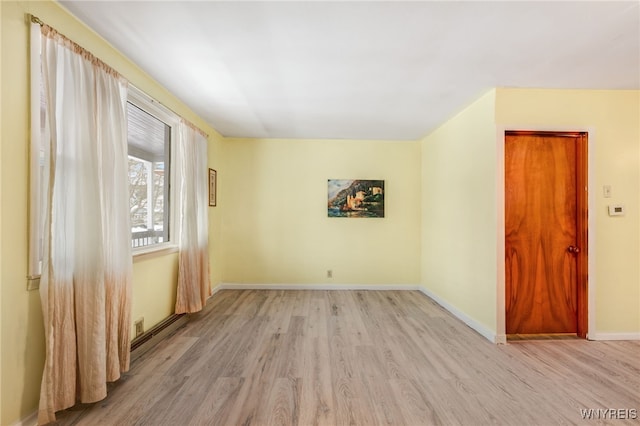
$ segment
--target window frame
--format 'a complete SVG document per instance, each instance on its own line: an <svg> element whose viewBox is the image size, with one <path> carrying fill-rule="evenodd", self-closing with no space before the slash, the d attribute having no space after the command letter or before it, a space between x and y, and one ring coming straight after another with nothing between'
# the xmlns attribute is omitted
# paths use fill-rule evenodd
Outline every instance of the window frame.
<svg viewBox="0 0 640 426"><path fill-rule="evenodd" d="M154 254L177 251L176 228L177 221L176 220L177 209L175 205L176 198L175 183L176 185L175 160L176 142L178 135L178 127L181 119L172 111L165 107L157 101L130 83L127 92L127 102L132 104L170 127L169 172L168 180L169 188L169 218L168 222L169 230L169 236L168 241L139 247L132 247L132 253L134 260Z"/></svg>

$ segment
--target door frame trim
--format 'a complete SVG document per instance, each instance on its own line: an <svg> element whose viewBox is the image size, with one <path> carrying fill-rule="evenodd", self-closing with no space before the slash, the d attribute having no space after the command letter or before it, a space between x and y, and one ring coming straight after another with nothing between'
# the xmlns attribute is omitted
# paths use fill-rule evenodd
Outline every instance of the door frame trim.
<svg viewBox="0 0 640 426"><path fill-rule="evenodd" d="M564 126L560 127L548 126L512 125L506 126L496 126L496 200L497 232L497 251L496 334L496 343L506 343L506 305L505 296L506 292L505 253L505 166L504 161L506 131L524 132L575 133L586 133L587 137L586 179L587 193L586 202L587 226L587 292L586 309L586 329L580 334L588 340L595 334L595 262L596 254L594 241L595 231L595 173L594 150L596 134L594 128L581 126ZM580 325L577 326L580 332Z"/></svg>

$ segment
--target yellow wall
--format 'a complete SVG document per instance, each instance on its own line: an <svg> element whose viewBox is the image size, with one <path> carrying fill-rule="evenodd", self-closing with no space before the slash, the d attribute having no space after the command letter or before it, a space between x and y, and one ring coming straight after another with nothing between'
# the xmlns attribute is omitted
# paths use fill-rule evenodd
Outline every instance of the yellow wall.
<svg viewBox="0 0 640 426"><path fill-rule="evenodd" d="M201 128L210 135L209 165L215 168L219 160L218 145L221 138L215 131L136 66L52 1L34 2L1 1L1 50L2 72L1 76L0 153L0 192L2 199L0 214L0 272L1 276L0 297L1 333L0 424L8 425L33 413L37 408L42 368L44 361L44 339L39 292L26 290L27 260L27 219L29 118L28 40L30 27L24 14L32 13L84 47L123 74L130 82ZM176 279L177 257L174 253L135 262L134 273L132 319L145 316L145 326L149 328L172 313ZM213 237L220 234L220 213L214 209L210 209L212 244L212 283L216 285L220 278L218 240Z"/></svg>
<svg viewBox="0 0 640 426"><path fill-rule="evenodd" d="M1 276L2 278L3 246L1 243L4 239L3 238L2 226L0 226L0 320L3 318L2 313L2 300L3 300L1 288L2 283ZM2 339L0 333L0 423L2 420L2 411L3 413L2 404L2 385L3 381L2 364L1 360L3 351L2 350ZM2 50L3 52L1 31L0 29L0 101L3 97L2 88L3 87L2 72ZM0 131L0 165L3 164L2 159L3 133ZM2 174L0 171L0 207L2 204ZM2 102L0 102L0 129L2 128L2 116ZM2 208L0 208L0 224L2 224ZM0 7L0 24L2 21L2 7Z"/></svg>
<svg viewBox="0 0 640 426"><path fill-rule="evenodd" d="M223 142L223 163L220 175L221 190L219 201L224 206L222 239L224 243L222 281L226 283L283 284L320 284L415 285L419 283L420 175L420 148L417 142L312 140L256 140L230 139ZM385 218L352 219L327 217L327 179L385 179ZM333 270L333 278L327 278L328 269Z"/></svg>
<svg viewBox="0 0 640 426"><path fill-rule="evenodd" d="M529 90L517 89L497 89L496 104L496 121L499 128L516 129L583 130L589 131L590 162L589 166L590 214L590 225L595 234L589 236L593 245L590 249L590 289L595 291L595 309L591 309L590 314L595 316L595 329L589 329L589 336L594 337L608 333L640 333L640 224L639 220L640 180L640 91ZM627 210L625 217L609 217L606 206L612 203L624 203ZM612 185L612 198L603 198L603 185Z"/></svg>
<svg viewBox="0 0 640 426"><path fill-rule="evenodd" d="M209 207L209 246L210 264L211 284L212 288L217 286L222 280L222 252L223 248L222 235L222 208L220 206L220 199L218 194L218 206L214 207ZM209 140L208 159L209 168L220 169L223 160L221 150L223 138L218 133L210 134ZM218 193L220 193L220 182L217 183ZM218 182L221 176L218 172Z"/></svg>
<svg viewBox="0 0 640 426"><path fill-rule="evenodd" d="M495 185L496 173L496 136L494 120L495 91L491 90L422 140L421 169L422 193L422 230L421 234L422 254L421 258L422 286L432 295L469 318L477 325L492 333L496 332L496 211Z"/></svg>
<svg viewBox="0 0 640 426"><path fill-rule="evenodd" d="M27 170L28 108L28 26L20 14L22 8L15 3L2 2L2 8L2 99L2 120L0 128L2 135L2 163L0 169L2 177L2 196L1 217L2 273L1 280L2 306L0 328L3 351L0 368L2 372L2 412L1 425L9 424L34 410L38 399L40 377L44 360L44 341L39 297L38 292L26 292L27 258L27 203L28 189Z"/></svg>

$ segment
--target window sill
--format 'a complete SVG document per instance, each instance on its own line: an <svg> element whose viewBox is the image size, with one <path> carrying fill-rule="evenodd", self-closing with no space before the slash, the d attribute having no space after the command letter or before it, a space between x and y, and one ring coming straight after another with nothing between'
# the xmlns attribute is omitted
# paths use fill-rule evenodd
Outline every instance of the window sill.
<svg viewBox="0 0 640 426"><path fill-rule="evenodd" d="M164 245L158 245L141 249L133 250L133 263L140 261L148 259L167 255L173 253L178 252L178 246L170 244Z"/></svg>

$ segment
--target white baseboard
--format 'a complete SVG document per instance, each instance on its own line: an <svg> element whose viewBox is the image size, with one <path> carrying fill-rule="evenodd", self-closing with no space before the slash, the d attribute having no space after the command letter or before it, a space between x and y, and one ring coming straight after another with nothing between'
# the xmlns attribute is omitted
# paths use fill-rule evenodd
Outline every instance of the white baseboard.
<svg viewBox="0 0 640 426"><path fill-rule="evenodd" d="M494 331L489 329L485 326L447 302L424 287L419 287L419 291L426 295L463 322L478 333L493 343L506 343L506 336L498 336Z"/></svg>
<svg viewBox="0 0 640 426"><path fill-rule="evenodd" d="M27 417L13 424L12 426L36 426L38 422L37 421L38 413L39 412L35 411Z"/></svg>
<svg viewBox="0 0 640 426"><path fill-rule="evenodd" d="M260 284L238 283L222 283L213 290L216 291L229 289L238 290L376 290L380 291L393 290L420 290L418 285L380 285L340 284Z"/></svg>
<svg viewBox="0 0 640 426"><path fill-rule="evenodd" d="M587 337L589 341L590 340L600 341L615 340L640 340L640 333L636 333L630 332L632 333L592 333L594 334L589 333Z"/></svg>
<svg viewBox="0 0 640 426"><path fill-rule="evenodd" d="M505 334L496 334L495 337L495 342L493 343L500 344L507 344L507 335Z"/></svg>

